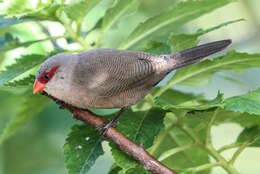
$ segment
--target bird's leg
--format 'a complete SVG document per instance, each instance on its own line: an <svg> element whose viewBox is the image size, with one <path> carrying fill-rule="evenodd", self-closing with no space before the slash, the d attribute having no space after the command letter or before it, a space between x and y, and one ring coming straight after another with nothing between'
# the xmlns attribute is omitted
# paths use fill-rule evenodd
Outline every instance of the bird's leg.
<svg viewBox="0 0 260 174"><path fill-rule="evenodd" d="M101 136L104 136L108 130L111 126L113 127L117 127L118 123L117 119L121 116L121 114L128 108L126 107L122 108L121 108L119 112L117 112L115 116L108 122L104 124L102 124L96 128L96 129L100 131Z"/></svg>

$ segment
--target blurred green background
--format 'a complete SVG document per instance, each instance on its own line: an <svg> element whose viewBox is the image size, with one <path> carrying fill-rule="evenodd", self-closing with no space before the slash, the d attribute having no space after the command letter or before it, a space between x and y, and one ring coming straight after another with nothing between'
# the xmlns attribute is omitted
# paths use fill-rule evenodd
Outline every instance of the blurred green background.
<svg viewBox="0 0 260 174"><path fill-rule="evenodd" d="M63 111L58 109L57 105L52 102L36 117L20 131L5 142L0 148L0 174L51 174L49 173L61 174L66 173L62 146L69 131L71 126L76 122L67 111ZM233 40L232 47L240 51L244 51L252 53L256 52L260 52L260 0L242 0L238 3L233 3L204 16L183 26L181 30L176 32L190 33L194 32L201 28L206 29L227 21L242 18L247 20L239 22L209 33L200 38L202 43L229 38ZM219 73L215 75L210 85L200 88L191 88L180 86L174 86L175 89L198 94L205 94L207 98L214 98L219 90L225 94L225 97L241 94L260 86L260 69L256 69L252 68L247 70L241 75L233 74L229 72L228 76L232 77L238 80L240 84L236 86L227 79L223 79L223 73ZM179 1L171 0L140 0L139 5L134 8L129 9L129 11L110 33L106 34L106 41L113 40L112 44L104 44L105 47L115 47L123 38L121 33L131 32L138 24L146 19L159 13ZM258 174L260 170L260 151L255 148L248 148L242 154L235 166L241 173ZM216 147L230 143L233 141L242 129L238 125L226 124L219 126L215 126L213 130L213 141ZM0 131L2 131L1 127L4 127L5 120L10 118L18 102L12 98L13 94L6 91L0 91ZM44 35L39 25L32 22L20 25L20 24L11 27L12 32L26 41ZM5 61L0 66L12 63L13 59L19 55L28 52L42 53L45 50L53 49L51 42L43 42L45 43L35 44L26 48L21 48L4 55L8 59L0 59ZM105 155L98 159L95 166L91 169L90 174L95 174L106 173L113 162L109 149L106 142L103 142L106 151ZM104 13L107 8L111 5L111 0L103 1L103 2L86 16L84 21L86 29L90 28ZM48 27L52 35L60 35L65 32L61 25L53 23L42 23ZM219 168L213 168L213 174L225 174L225 171ZM95 42L95 31L89 35L88 42ZM61 45L67 46L65 40L62 39L57 42ZM229 157L234 150L225 152L225 156ZM78 47L71 44L68 49L74 49ZM167 79L166 79L159 85L163 85ZM28 25L32 30L27 30Z"/></svg>

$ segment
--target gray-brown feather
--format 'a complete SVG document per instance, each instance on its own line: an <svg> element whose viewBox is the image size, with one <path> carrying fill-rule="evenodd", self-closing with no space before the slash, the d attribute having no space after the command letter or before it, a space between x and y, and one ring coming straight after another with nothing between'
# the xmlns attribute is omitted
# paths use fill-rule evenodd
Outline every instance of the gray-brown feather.
<svg viewBox="0 0 260 174"><path fill-rule="evenodd" d="M89 95L88 100L89 107L101 108L124 107L137 103L142 98L152 89L153 85L163 78L163 76L159 76L156 73L156 66L153 61L153 59L159 59L159 56L141 52L129 51L124 51L108 49L95 49L82 53L78 55L79 61L73 72L73 86L81 86Z"/></svg>

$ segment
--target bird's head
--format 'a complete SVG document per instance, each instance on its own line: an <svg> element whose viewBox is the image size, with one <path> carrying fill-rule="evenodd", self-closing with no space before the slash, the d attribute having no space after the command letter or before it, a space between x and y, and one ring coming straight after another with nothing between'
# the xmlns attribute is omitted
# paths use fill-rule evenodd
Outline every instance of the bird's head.
<svg viewBox="0 0 260 174"><path fill-rule="evenodd" d="M36 77L34 85L33 93L37 93L41 91L46 91L48 94L48 91L52 90L62 90L62 86L65 87L67 86L63 84L68 83L69 73L71 66L70 68L71 59L72 55L64 54L58 54L49 58L44 62L42 64L38 70L36 74Z"/></svg>

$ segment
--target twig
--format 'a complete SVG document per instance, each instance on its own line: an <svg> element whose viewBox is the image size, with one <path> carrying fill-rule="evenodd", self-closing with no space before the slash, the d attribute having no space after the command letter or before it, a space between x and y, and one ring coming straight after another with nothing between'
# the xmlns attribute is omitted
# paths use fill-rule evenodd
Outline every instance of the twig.
<svg viewBox="0 0 260 174"><path fill-rule="evenodd" d="M119 149L120 149L126 153L131 156L137 161L143 165L145 169L153 173L154 174L177 174L177 173L173 171L158 161L147 152L141 145L137 145L129 139L126 137L115 128L112 127L108 129L109 130L105 133L104 137L110 140L117 145ZM71 112L74 118L78 120L80 120L94 128L96 128L101 125L107 122L104 118L93 113L88 110L83 110L72 106L67 104L65 104L62 108L66 109ZM45 93L42 94L45 95L52 99L52 100L56 101L56 98L50 96Z"/></svg>
<svg viewBox="0 0 260 174"><path fill-rule="evenodd" d="M42 30L46 35L50 37L51 35L47 27L42 24L43 23L38 22L38 23ZM54 39L51 40L51 41L54 47L58 50L63 50L63 48L59 46L56 40Z"/></svg>

